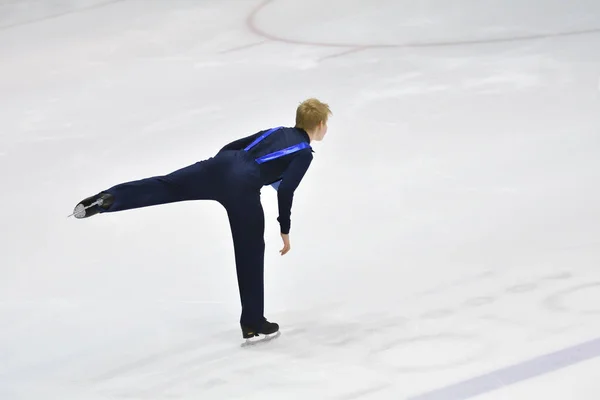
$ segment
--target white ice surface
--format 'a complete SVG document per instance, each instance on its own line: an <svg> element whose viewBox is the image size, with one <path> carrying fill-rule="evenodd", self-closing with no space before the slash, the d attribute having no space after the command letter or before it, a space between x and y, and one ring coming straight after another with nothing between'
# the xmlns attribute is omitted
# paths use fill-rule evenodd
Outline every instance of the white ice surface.
<svg viewBox="0 0 600 400"><path fill-rule="evenodd" d="M192 399L405 399L600 336L600 4L597 0L266 1L217 0L33 1L0 0L0 400ZM329 102L334 112L325 142L315 144L315 159L294 199L290 254L280 258L275 191L263 189L266 218L266 316L282 325L282 336L267 345L242 349L238 325L239 305L230 235L224 210L215 203L182 203L106 215L83 221L65 218L80 199L120 182L166 173L212 155L226 142L271 126L292 124L297 103L310 95ZM598 358L480 396L476 400L519 399L598 400Z"/></svg>

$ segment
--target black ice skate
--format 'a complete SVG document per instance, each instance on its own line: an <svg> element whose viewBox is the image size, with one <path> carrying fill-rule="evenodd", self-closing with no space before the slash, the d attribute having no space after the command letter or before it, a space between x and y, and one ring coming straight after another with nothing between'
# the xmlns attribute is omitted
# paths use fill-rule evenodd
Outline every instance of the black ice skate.
<svg viewBox="0 0 600 400"><path fill-rule="evenodd" d="M242 324L241 326L244 339L250 339L257 336L262 335L271 335L279 331L279 326L277 323L266 321L268 320L264 319L259 327L252 327L246 326Z"/></svg>
<svg viewBox="0 0 600 400"><path fill-rule="evenodd" d="M96 195L89 197L83 200L75 207L74 212L69 216L73 216L78 219L87 218L93 216L101 211L100 207L106 209L112 205L114 201L113 196L107 193L101 193Z"/></svg>

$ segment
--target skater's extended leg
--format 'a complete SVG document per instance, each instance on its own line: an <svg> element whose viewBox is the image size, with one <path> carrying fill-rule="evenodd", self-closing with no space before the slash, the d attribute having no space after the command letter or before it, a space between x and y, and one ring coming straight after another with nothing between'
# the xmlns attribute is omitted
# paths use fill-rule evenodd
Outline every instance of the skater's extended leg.
<svg viewBox="0 0 600 400"><path fill-rule="evenodd" d="M105 212L114 212L175 202L190 200L192 199L192 195L181 183L169 178L168 176L156 176L135 181L122 183L106 190L103 192L112 195L114 199L113 203Z"/></svg>
<svg viewBox="0 0 600 400"><path fill-rule="evenodd" d="M114 212L182 201L195 200L214 200L219 189L218 166L211 160L202 161L163 176L157 176L119 184L101 192L84 200L77 205L75 212L76 218L85 218L100 212ZM84 211L82 210L97 201L102 198L102 204L94 206Z"/></svg>

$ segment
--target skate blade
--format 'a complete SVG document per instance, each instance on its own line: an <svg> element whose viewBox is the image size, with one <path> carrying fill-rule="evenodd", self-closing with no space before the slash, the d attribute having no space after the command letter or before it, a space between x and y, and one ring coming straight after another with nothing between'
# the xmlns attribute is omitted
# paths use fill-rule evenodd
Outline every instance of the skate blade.
<svg viewBox="0 0 600 400"><path fill-rule="evenodd" d="M85 217L87 213L85 212L90 208L96 206L101 206L105 203L103 199L98 199L98 200L87 206L83 206L83 204L78 204L75 208L72 214L66 217L69 218L73 216L78 219L81 219Z"/></svg>
<svg viewBox="0 0 600 400"><path fill-rule="evenodd" d="M80 219L85 217L87 208L82 205L83 204L78 204L75 208L73 213L68 216L67 217L67 218L74 217L77 219Z"/></svg>
<svg viewBox="0 0 600 400"><path fill-rule="evenodd" d="M276 332L270 335L255 336L255 337L247 339L245 339L245 342L241 344L241 347L255 346L256 345L268 342L277 338L281 335L281 331Z"/></svg>

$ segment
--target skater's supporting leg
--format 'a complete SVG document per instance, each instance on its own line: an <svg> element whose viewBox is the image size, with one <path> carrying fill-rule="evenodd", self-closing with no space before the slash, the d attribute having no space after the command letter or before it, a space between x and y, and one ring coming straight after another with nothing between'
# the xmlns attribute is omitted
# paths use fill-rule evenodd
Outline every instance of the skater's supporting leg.
<svg viewBox="0 0 600 400"><path fill-rule="evenodd" d="M260 199L260 193L258 192L239 196L233 204L225 204L230 224L233 240L238 283L242 307L240 323L257 329L264 320L264 253L265 249L264 234L265 225L263 208Z"/></svg>

